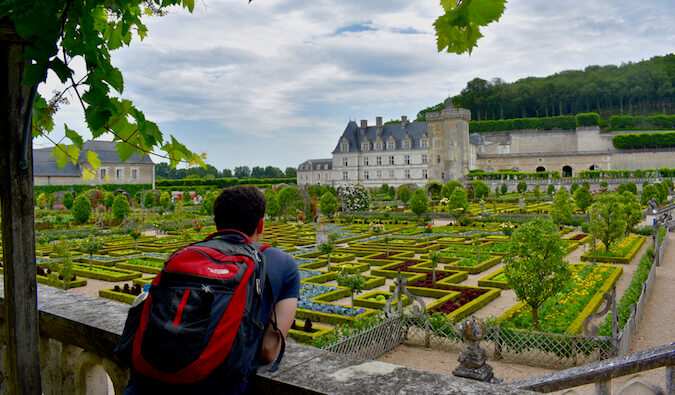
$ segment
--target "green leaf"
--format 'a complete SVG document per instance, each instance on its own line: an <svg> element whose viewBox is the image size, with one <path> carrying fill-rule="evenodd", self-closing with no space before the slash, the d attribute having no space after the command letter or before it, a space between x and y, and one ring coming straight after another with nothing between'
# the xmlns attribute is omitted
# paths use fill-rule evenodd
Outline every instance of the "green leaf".
<svg viewBox="0 0 675 395"><path fill-rule="evenodd" d="M190 13L192 13L194 9L194 0L183 0L183 7L188 9Z"/></svg>
<svg viewBox="0 0 675 395"><path fill-rule="evenodd" d="M472 0L467 6L469 19L472 23L484 26L492 22L498 21L505 10L505 0Z"/></svg>
<svg viewBox="0 0 675 395"><path fill-rule="evenodd" d="M76 132L68 127L67 124L64 124L65 134L66 137L70 139L73 143L73 144L79 148L81 148L84 142L82 136L81 136Z"/></svg>
<svg viewBox="0 0 675 395"><path fill-rule="evenodd" d="M29 64L26 68L24 76L23 85L28 86L34 86L46 80L47 74L47 64L41 63L37 63Z"/></svg>
<svg viewBox="0 0 675 395"><path fill-rule="evenodd" d="M129 158L135 153L138 151L137 148L127 142L121 141L115 145L118 155L122 163L123 162L124 162Z"/></svg>
<svg viewBox="0 0 675 395"><path fill-rule="evenodd" d="M64 144L57 144L52 151L51 156L53 158L55 157L59 168L63 168L67 164L69 160L74 164L77 164L80 149L74 145L68 146Z"/></svg>
<svg viewBox="0 0 675 395"><path fill-rule="evenodd" d="M36 95L33 106L32 119L32 123L33 137L37 137L37 136L42 134L43 130L48 132L53 130L54 123L51 111L48 107L46 100L37 92Z"/></svg>
<svg viewBox="0 0 675 395"><path fill-rule="evenodd" d="M68 67L65 63L56 57L49 61L49 68L55 72L61 81L63 84L72 76L73 70Z"/></svg>
<svg viewBox="0 0 675 395"><path fill-rule="evenodd" d="M95 169L99 168L101 166L101 162L99 158L97 153L92 151L87 151L86 153L86 157L89 164Z"/></svg>

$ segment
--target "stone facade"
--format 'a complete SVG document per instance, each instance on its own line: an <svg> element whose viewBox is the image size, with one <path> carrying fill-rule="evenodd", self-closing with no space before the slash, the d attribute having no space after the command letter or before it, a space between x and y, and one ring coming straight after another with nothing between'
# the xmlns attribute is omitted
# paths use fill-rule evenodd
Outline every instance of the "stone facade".
<svg viewBox="0 0 675 395"><path fill-rule="evenodd" d="M334 186L353 183L359 183L367 187L379 187L384 183L394 186L411 183L421 186L432 180L444 182L451 180L462 180L470 170L480 169L490 173L503 169L515 169L523 172L556 171L562 176L576 176L582 170L650 169L675 167L675 149L621 150L613 148L612 139L615 134L628 132L602 133L598 127L580 127L573 130L520 130L469 134L470 110L454 108L449 98L443 110L426 114L425 122L408 122L405 115L400 123L383 125L381 116L376 118L376 124L370 127L365 119L359 125L353 121L349 122L332 153L332 170L330 180L311 169L316 160L303 162L298 169L298 183L302 185L309 184L330 184ZM321 159L323 164L330 159Z"/></svg>
<svg viewBox="0 0 675 395"><path fill-rule="evenodd" d="M97 185L109 183L114 184L152 184L154 190L155 177L154 164L148 154L142 157L135 153L123 163L119 159L115 146L115 142L100 141L92 140L85 143L82 147L78 163L68 162L63 168L59 168L55 158L51 157L52 148L34 149L34 182L35 186L52 185ZM93 180L82 180L83 165L90 168L85 155L87 151L92 151L98 154L101 165L96 171L96 175Z"/></svg>
<svg viewBox="0 0 675 395"><path fill-rule="evenodd" d="M314 159L308 160L299 165L297 171L297 181L298 185L332 185L333 176L332 171L332 161L331 157L326 159Z"/></svg>

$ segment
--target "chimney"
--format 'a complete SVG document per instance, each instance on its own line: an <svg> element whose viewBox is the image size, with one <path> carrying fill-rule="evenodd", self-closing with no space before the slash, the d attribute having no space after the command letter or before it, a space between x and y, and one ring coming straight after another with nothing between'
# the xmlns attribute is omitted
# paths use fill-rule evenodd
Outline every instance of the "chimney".
<svg viewBox="0 0 675 395"><path fill-rule="evenodd" d="M367 127L367 120L361 120L360 123L360 133L363 135L365 135Z"/></svg>
<svg viewBox="0 0 675 395"><path fill-rule="evenodd" d="M407 116L403 115L401 117L401 123L402 129L405 129L407 124Z"/></svg>
<svg viewBox="0 0 675 395"><path fill-rule="evenodd" d="M379 116L377 117L376 118L376 134L377 136L381 136L383 132L383 127L382 118L383 117Z"/></svg>

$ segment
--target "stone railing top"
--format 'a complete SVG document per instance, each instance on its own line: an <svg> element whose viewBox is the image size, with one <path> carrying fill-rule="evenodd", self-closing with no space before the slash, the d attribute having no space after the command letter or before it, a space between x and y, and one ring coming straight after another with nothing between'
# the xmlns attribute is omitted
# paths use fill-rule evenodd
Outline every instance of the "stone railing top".
<svg viewBox="0 0 675 395"><path fill-rule="evenodd" d="M518 388L486 383L450 376L433 373L382 362L370 361L333 353L302 345L289 343L283 360L277 372L271 374L264 365L250 385L263 393L291 394L302 393L328 393L332 394L355 393L379 393L490 394L526 394L531 392ZM103 299L93 298L38 284L38 302L40 331L44 336L77 346L104 357L112 357L112 350L122 332L129 306ZM4 304L0 304L0 313L4 313Z"/></svg>
<svg viewBox="0 0 675 395"><path fill-rule="evenodd" d="M611 379L661 367L675 365L675 343L669 344L634 353L556 372L508 384L511 387L543 392L551 392L597 382L607 381Z"/></svg>

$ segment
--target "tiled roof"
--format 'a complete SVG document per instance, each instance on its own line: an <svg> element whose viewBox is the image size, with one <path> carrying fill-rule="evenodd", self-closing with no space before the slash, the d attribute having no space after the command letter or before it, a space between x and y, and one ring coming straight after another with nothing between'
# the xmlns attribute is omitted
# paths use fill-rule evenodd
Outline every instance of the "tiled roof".
<svg viewBox="0 0 675 395"><path fill-rule="evenodd" d="M403 128L401 123L383 125L381 137L383 142L383 150L386 151L386 142L390 136L396 140L395 150L402 150L402 139L407 134L412 140L411 149L420 148L420 140L422 136L427 133L427 122L410 122ZM361 151L361 144L363 141L360 128L355 121L350 121L345 129L340 140L332 153L340 153L340 142L344 136L349 142L349 152L357 152ZM365 136L371 144L371 151L377 137L377 126L368 126L365 130Z"/></svg>
<svg viewBox="0 0 675 395"><path fill-rule="evenodd" d="M302 171L317 170L332 170L332 158L326 159L311 159L303 162L298 166L298 170Z"/></svg>

